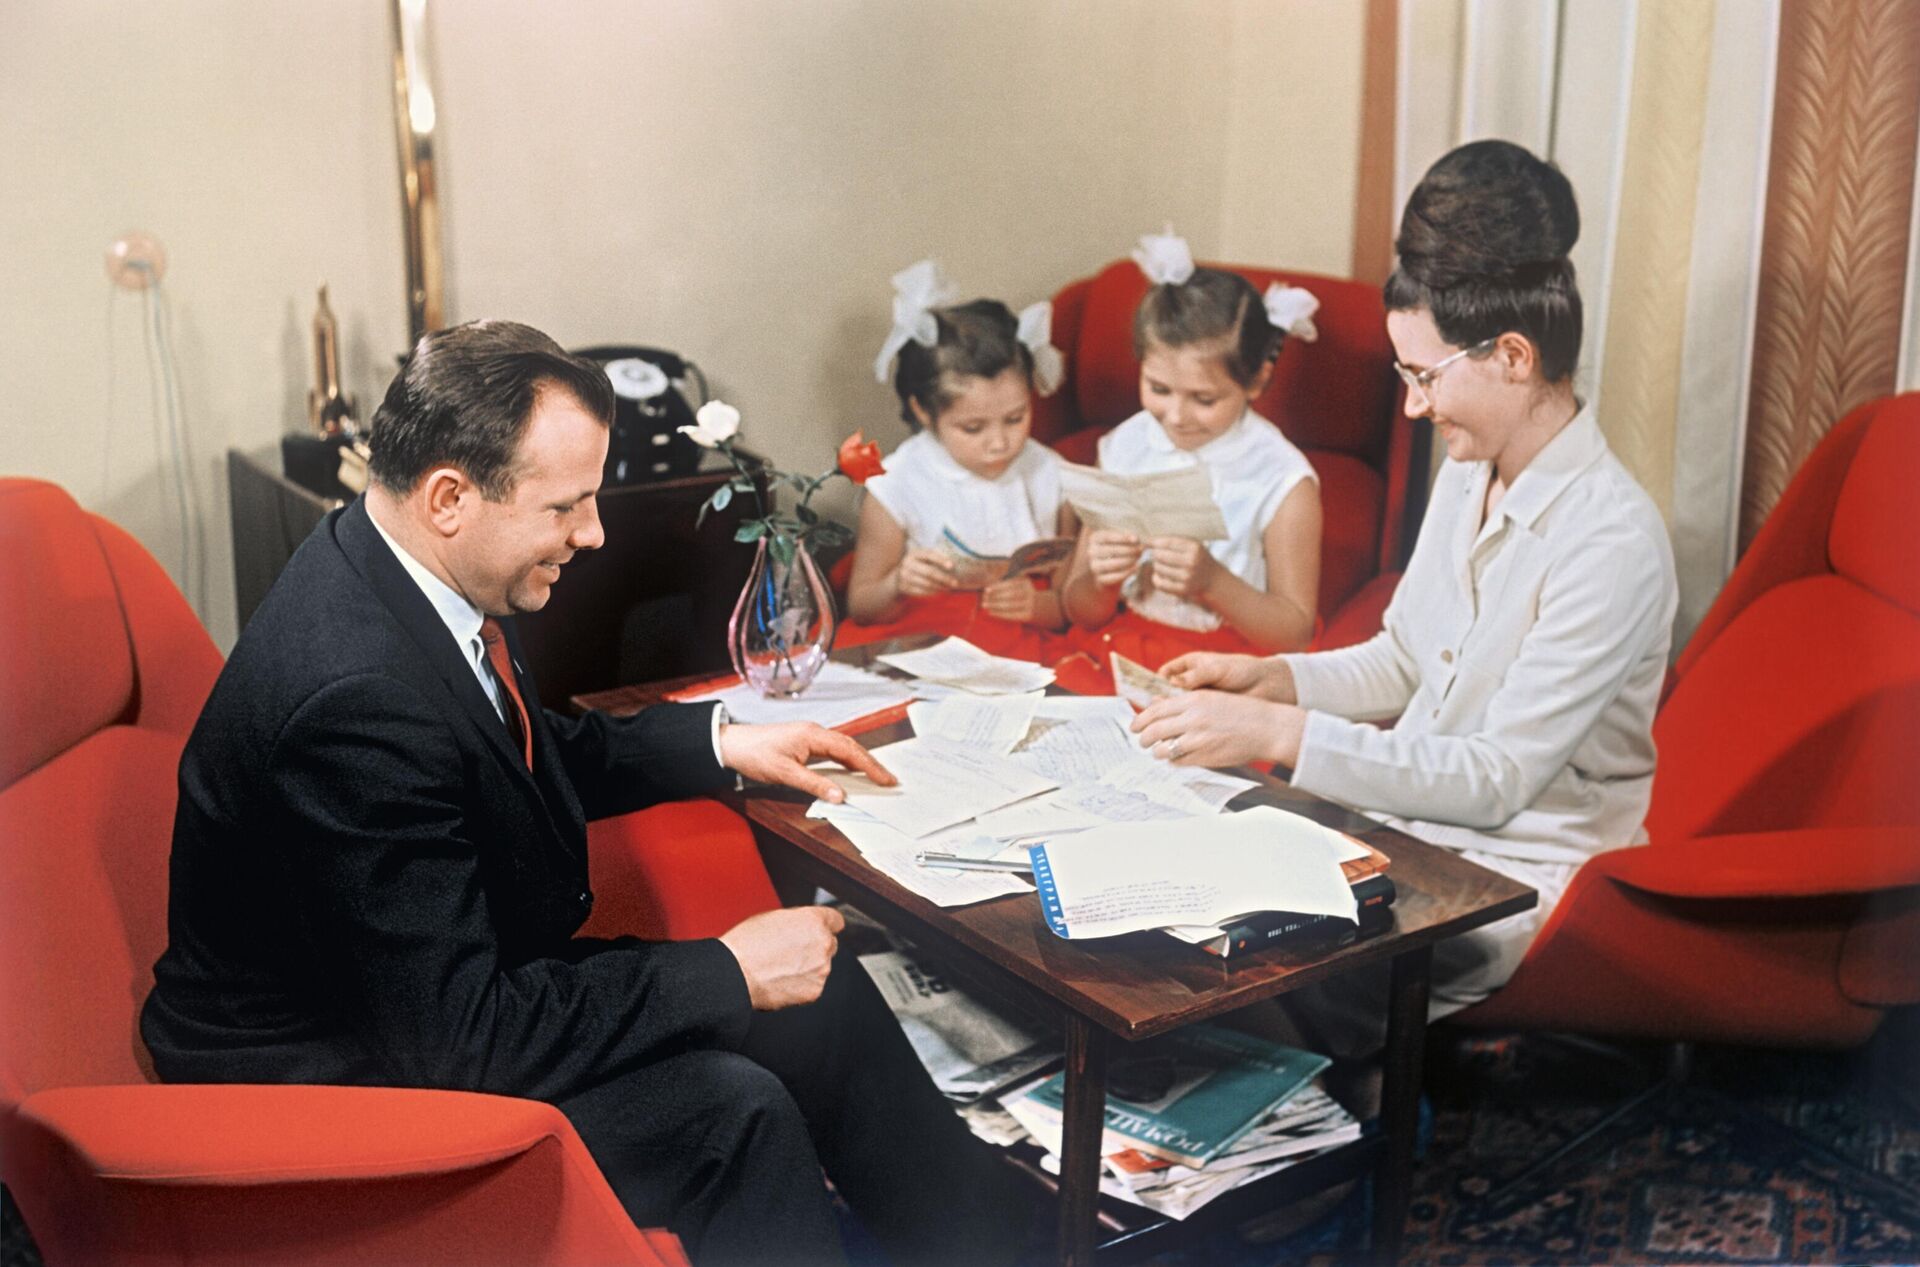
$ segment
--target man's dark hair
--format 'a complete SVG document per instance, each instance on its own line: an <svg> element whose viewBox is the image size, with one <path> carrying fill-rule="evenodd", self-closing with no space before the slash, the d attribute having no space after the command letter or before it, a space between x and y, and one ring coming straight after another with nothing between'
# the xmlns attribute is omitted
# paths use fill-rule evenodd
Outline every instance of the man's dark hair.
<svg viewBox="0 0 1920 1267"><path fill-rule="evenodd" d="M1396 244L1398 263L1383 289L1388 311L1428 310L1442 338L1455 347L1470 347L1509 331L1522 335L1535 344L1544 380L1557 384L1574 374L1582 336L1583 310L1569 253L1580 235L1580 218L1572 185L1557 168L1510 141L1488 140L1462 145L1441 158L1427 172L1408 199Z"/></svg>
<svg viewBox="0 0 1920 1267"><path fill-rule="evenodd" d="M988 298L933 310L938 333L933 348L926 347L911 339L900 349L893 383L901 402L902 419L916 432L921 424L911 405L916 401L933 421L959 396L965 377L992 379L1016 366L1031 384L1034 367L1032 351L1018 339L1018 320L1005 304Z"/></svg>
<svg viewBox="0 0 1920 1267"><path fill-rule="evenodd" d="M475 321L434 332L421 339L373 416L368 438L371 476L393 492L409 493L430 470L445 465L460 468L488 500L501 501L511 494L515 478L514 458L541 392L559 390L610 427L615 399L609 379L598 364L569 354L545 334L523 324L505 321Z"/></svg>
<svg viewBox="0 0 1920 1267"><path fill-rule="evenodd" d="M1137 308L1133 326L1134 357L1142 361L1153 346L1173 351L1202 346L1218 354L1230 378L1243 389L1251 388L1261 371L1278 356L1286 334L1271 323L1259 292L1240 274L1199 266L1185 282L1153 285Z"/></svg>

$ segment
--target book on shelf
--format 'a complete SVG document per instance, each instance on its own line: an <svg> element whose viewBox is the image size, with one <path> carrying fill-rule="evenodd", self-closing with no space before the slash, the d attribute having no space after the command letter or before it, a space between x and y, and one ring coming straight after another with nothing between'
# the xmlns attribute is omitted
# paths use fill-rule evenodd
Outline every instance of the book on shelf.
<svg viewBox="0 0 1920 1267"><path fill-rule="evenodd" d="M1203 1167L1302 1089L1330 1063L1327 1058L1234 1030L1202 1023L1147 1042L1137 1052L1117 1058L1110 1066L1102 1152L1108 1155L1130 1149L1191 1167ZM1057 1150L1060 1115L1064 1105L1064 1074L1056 1074L1034 1085L1021 1099L1002 1103L1044 1143L1051 1133Z"/></svg>

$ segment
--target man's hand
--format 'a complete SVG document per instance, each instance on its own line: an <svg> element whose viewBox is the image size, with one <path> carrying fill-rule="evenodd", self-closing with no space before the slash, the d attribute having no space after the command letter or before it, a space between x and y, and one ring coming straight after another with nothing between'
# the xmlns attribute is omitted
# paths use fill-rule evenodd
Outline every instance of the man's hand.
<svg viewBox="0 0 1920 1267"><path fill-rule="evenodd" d="M736 958L747 985L754 1010L771 1011L815 1001L823 991L837 947L837 935L845 926L844 916L830 907L814 906L774 910L751 916L718 938Z"/></svg>
<svg viewBox="0 0 1920 1267"><path fill-rule="evenodd" d="M1293 705L1276 703L1246 695L1202 689L1156 701L1132 720L1131 728L1145 748L1175 764L1216 768L1260 760L1277 761L1290 767L1296 763L1306 718L1305 711Z"/></svg>
<svg viewBox="0 0 1920 1267"><path fill-rule="evenodd" d="M719 739L723 765L752 780L793 787L835 804L844 801L844 791L822 775L807 768L809 761L824 757L865 775L881 786L894 786L898 781L857 740L809 721L758 725L728 724L722 726Z"/></svg>
<svg viewBox="0 0 1920 1267"><path fill-rule="evenodd" d="M1037 602L1039 591L1029 577L1017 577L987 585L981 592L982 609L988 614L1001 619L1025 623L1034 622L1038 609Z"/></svg>
<svg viewBox="0 0 1920 1267"><path fill-rule="evenodd" d="M952 589L956 580L954 559L942 551L927 549L909 549L897 567L896 587L901 595L914 598L931 596Z"/></svg>
<svg viewBox="0 0 1920 1267"><path fill-rule="evenodd" d="M1251 695L1278 703L1291 704L1297 701L1291 668L1283 658L1212 652L1193 652L1175 658L1161 667L1160 672L1177 686L1189 690L1206 688Z"/></svg>
<svg viewBox="0 0 1920 1267"><path fill-rule="evenodd" d="M1143 549L1140 539L1132 534L1109 529L1098 529L1089 534L1086 557L1087 566L1095 581L1103 587L1114 588L1120 586L1138 565Z"/></svg>
<svg viewBox="0 0 1920 1267"><path fill-rule="evenodd" d="M1158 537L1147 542L1152 554L1151 580L1154 589L1190 601L1198 601L1203 598L1222 569L1203 543L1187 537Z"/></svg>

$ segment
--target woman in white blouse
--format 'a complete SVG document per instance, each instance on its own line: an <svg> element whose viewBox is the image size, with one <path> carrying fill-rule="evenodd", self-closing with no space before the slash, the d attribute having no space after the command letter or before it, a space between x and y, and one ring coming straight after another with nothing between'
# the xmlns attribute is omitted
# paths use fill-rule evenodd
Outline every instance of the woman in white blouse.
<svg viewBox="0 0 1920 1267"><path fill-rule="evenodd" d="M1175 763L1216 766L1266 759L1292 768L1292 783L1528 883L1541 893L1538 908L1436 947L1431 1010L1438 1017L1483 999L1508 978L1579 864L1597 851L1640 842L1656 759L1650 729L1665 671L1677 594L1670 546L1659 510L1614 456L1572 381L1581 339L1581 304L1568 254L1578 235L1578 210L1566 177L1517 145L1483 140L1439 159L1410 197L1397 243L1398 266L1385 288L1388 327L1411 416L1431 418L1447 450L1410 564L1375 639L1350 649L1264 658L1200 653L1173 659L1163 671L1190 693L1154 704L1134 722L1142 743ZM1297 1018L1339 1054L1361 1054L1385 1031L1375 990L1323 990Z"/></svg>

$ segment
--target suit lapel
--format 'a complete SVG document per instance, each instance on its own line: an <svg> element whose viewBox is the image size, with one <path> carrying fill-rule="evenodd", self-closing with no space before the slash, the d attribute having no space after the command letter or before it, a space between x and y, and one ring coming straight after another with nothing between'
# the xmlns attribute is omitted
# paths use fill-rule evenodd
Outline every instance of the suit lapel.
<svg viewBox="0 0 1920 1267"><path fill-rule="evenodd" d="M545 798L507 728L438 613L392 553L370 521L362 498L338 514L334 535L348 561L359 572L422 653L509 776L518 781L545 806ZM536 735L536 764L543 746ZM531 715L534 703L527 697Z"/></svg>

